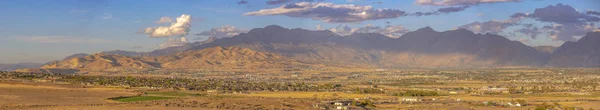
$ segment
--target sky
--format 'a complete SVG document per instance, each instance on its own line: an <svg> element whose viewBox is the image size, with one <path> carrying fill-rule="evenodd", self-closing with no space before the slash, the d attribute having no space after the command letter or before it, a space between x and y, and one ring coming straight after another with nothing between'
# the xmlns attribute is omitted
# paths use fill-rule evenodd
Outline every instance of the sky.
<svg viewBox="0 0 600 110"><path fill-rule="evenodd" d="M396 39L404 33L428 26L437 31L444 31L458 29L467 29L477 33L487 33L498 34L530 46L559 46L566 41L575 41L586 33L599 30L600 0L3 0L0 5L0 63L36 62L41 63L60 59L76 53L94 53L113 50L148 51L204 40L210 37L221 38L234 36L252 29L273 25L278 25L288 28L299 28L313 30L328 30L341 35L348 35L354 33L379 33Z"/></svg>

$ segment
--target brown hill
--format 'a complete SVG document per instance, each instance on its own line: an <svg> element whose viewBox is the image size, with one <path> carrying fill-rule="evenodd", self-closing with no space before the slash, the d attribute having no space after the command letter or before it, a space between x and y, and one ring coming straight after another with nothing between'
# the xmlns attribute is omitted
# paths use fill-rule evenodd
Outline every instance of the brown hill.
<svg viewBox="0 0 600 110"><path fill-rule="evenodd" d="M98 53L100 54L87 55L89 56L81 57L77 57L66 60L65 60L44 65L40 68L72 68L76 69L95 70L102 70L112 68L156 68L156 65L151 63L142 61L138 58L125 56L121 55L112 54L108 54Z"/></svg>
<svg viewBox="0 0 600 110"><path fill-rule="evenodd" d="M303 67L307 67L308 65L276 54L264 52L259 52L249 49L245 48L231 47L225 48L218 46L217 47L207 48L202 50L192 51L187 51L170 55L164 56L154 57L148 61L153 61L161 63L162 68L215 68L224 69L241 68L246 69L269 68L282 68Z"/></svg>
<svg viewBox="0 0 600 110"><path fill-rule="evenodd" d="M315 67L320 65L315 65L304 63L276 54L264 52L260 52L245 48L231 47L225 48L218 46L199 50L192 50L164 56L149 56L135 57L112 54L99 53L82 57L77 57L61 61L50 63L42 66L41 69L78 69L82 71L101 71L125 69L140 69L157 68L180 69L251 69L274 68L282 69L287 68L302 68ZM37 70L41 72L46 70Z"/></svg>
<svg viewBox="0 0 600 110"><path fill-rule="evenodd" d="M17 69L30 68L34 68L39 67L43 64L37 63L16 63L12 64L0 64L0 71L12 71Z"/></svg>

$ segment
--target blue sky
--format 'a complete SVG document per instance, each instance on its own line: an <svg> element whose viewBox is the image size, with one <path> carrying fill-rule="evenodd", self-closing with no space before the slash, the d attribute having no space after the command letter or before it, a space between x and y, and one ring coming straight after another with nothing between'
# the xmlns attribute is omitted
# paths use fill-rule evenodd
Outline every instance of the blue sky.
<svg viewBox="0 0 600 110"><path fill-rule="evenodd" d="M438 31L444 31L449 30L478 21L483 22L494 20L509 20L511 15L518 13L532 13L537 8L542 8L560 3L573 7L579 12L584 13L589 10L600 11L600 2L596 0L523 0L519 2L504 2L458 5L429 5L417 4L415 0L315 0L311 3L331 3L336 5L347 4L353 4L357 6L371 6L375 9L391 9L403 11L407 13L424 12L431 12L441 8L464 6L470 6L462 11L426 16L404 16L381 19L346 22L329 22L308 17L296 17L284 14L277 14L254 16L244 15L245 13L276 8L288 4L299 3L295 1L272 5L267 4L262 0L250 0L245 4L238 4L239 0L5 0L0 3L0 42L0 63L33 62L45 62L59 59L75 53L94 53L103 51L114 50L149 51L160 48L159 45L169 38L177 38L177 36L154 38L149 37L149 34L144 34L144 29L149 27L168 26L170 23L162 24L155 23L162 17L168 17L174 20L185 13L192 17L190 30L186 36L192 43L196 39L204 39L208 36L201 36L193 35L228 25L243 32L253 28L258 28L274 24L289 28L299 28L315 30L317 25L321 25L325 29L347 26L353 28L359 28L369 26L379 26L383 27L387 25L400 26L410 31L429 26ZM532 46L543 45L551 45L558 46L566 40L553 39L547 35L540 34L534 39L529 36L518 34L511 34L512 30L522 29L522 25L509 27L498 33L512 40L516 40ZM559 22L541 22L534 15L519 21L523 24L533 24L540 27L561 23ZM592 30L597 29L598 25L592 25ZM593 23L598 24L597 20L585 23Z"/></svg>

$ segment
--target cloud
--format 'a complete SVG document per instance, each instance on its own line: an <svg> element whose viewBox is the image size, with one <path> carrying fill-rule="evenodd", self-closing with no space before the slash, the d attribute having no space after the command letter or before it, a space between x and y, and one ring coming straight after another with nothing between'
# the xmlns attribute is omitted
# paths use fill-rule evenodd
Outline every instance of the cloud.
<svg viewBox="0 0 600 110"><path fill-rule="evenodd" d="M114 18L113 17L113 15L108 13L106 13L100 18L106 20Z"/></svg>
<svg viewBox="0 0 600 110"><path fill-rule="evenodd" d="M385 27L375 26L370 24L366 25L366 26L358 28L352 28L346 25L341 25L335 28L332 28L328 30L342 36L350 35L356 33L376 33L381 34L387 36L391 38L398 38L403 34L409 32L409 30L403 26L401 25L389 25Z"/></svg>
<svg viewBox="0 0 600 110"><path fill-rule="evenodd" d="M443 13L457 12L465 10L467 8L469 8L469 6L460 6L458 7L451 7L441 8L436 11Z"/></svg>
<svg viewBox="0 0 600 110"><path fill-rule="evenodd" d="M542 26L541 30L547 33L549 37L554 40L571 41L576 41L578 37L582 36L589 32L597 30L599 28L592 22L599 22L600 18L594 15L598 13L590 10L584 13L583 12L579 12L571 6L562 4L559 4L547 6L542 8L536 8L533 13L529 14L525 13L516 13L510 17L524 17L533 19L537 21L544 22L552 23L552 25Z"/></svg>
<svg viewBox="0 0 600 110"><path fill-rule="evenodd" d="M551 5L543 8L538 8L532 13L526 16L527 17L535 19L539 21L545 22L549 22L562 24L573 23L593 22L597 22L600 21L600 18L599 18L595 16L591 16L584 13L581 13L576 10L572 7L568 5L564 5L559 3L559 4L555 5Z"/></svg>
<svg viewBox="0 0 600 110"><path fill-rule="evenodd" d="M478 17L482 17L486 15L483 13L478 13L476 14Z"/></svg>
<svg viewBox="0 0 600 110"><path fill-rule="evenodd" d="M416 12L410 15L417 16L426 16L433 15L437 15L440 13L434 12Z"/></svg>
<svg viewBox="0 0 600 110"><path fill-rule="evenodd" d="M244 15L249 16L256 16L277 15L281 15L290 17L303 18L311 18L315 20L321 20L326 22L335 23L341 23L360 22L368 20L387 19L391 18L395 18L406 15L406 12L400 10L394 9L375 9L371 6L362 6L350 4L342 4L342 5L330 3L321 3L323 2L315 3L305 2L296 3L282 6L275 8L267 9L263 9L258 11L250 12L245 13Z"/></svg>
<svg viewBox="0 0 600 110"><path fill-rule="evenodd" d="M508 27L517 25L519 24L518 22L524 18L522 17L516 17L518 18L513 18L506 20L498 21L500 20L494 20L483 22L477 22L479 21L474 22L464 25L458 27L458 28L470 30L476 33L490 33L495 34L499 33L503 31Z"/></svg>
<svg viewBox="0 0 600 110"><path fill-rule="evenodd" d="M290 2L293 0L270 0L266 1L266 4L271 5L283 4L284 3Z"/></svg>
<svg viewBox="0 0 600 110"><path fill-rule="evenodd" d="M375 26L369 24L369 25L360 28L354 29L350 32L355 33L375 33L382 34L391 38L398 38L405 33L409 32L409 30L403 26L401 25L389 25L385 27Z"/></svg>
<svg viewBox="0 0 600 110"><path fill-rule="evenodd" d="M190 30L192 17L190 15L184 14L179 17L175 19L177 20L169 25L171 26L169 26L149 27L144 30L144 33L150 35L150 37L155 38L161 37L178 36L183 36L188 35Z"/></svg>
<svg viewBox="0 0 600 110"><path fill-rule="evenodd" d="M580 37L584 35L588 32L590 32L598 30L598 27L593 23L589 23L581 24L577 23L559 24L556 23L551 25L542 27L544 30L549 32L548 36L554 40L571 41L576 41L578 36L579 37Z"/></svg>
<svg viewBox="0 0 600 110"><path fill-rule="evenodd" d="M247 4L249 2L245 0L240 0L242 1L237 2L237 4Z"/></svg>
<svg viewBox="0 0 600 110"><path fill-rule="evenodd" d="M487 3L493 3L512 2L518 2L522 0L416 0L415 3L416 4L421 5L425 5L444 6L451 6L468 5L477 5Z"/></svg>
<svg viewBox="0 0 600 110"><path fill-rule="evenodd" d="M519 29L514 32L520 33L527 36L533 38L531 39L536 39L538 35L542 33L543 31L541 29L537 27L532 24L524 24L524 28Z"/></svg>
<svg viewBox="0 0 600 110"><path fill-rule="evenodd" d="M328 29L330 31L339 35L344 36L352 34L352 30L353 30L352 28L346 25L338 25L337 27Z"/></svg>
<svg viewBox="0 0 600 110"><path fill-rule="evenodd" d="M17 38L23 41L41 43L72 43L91 44L98 44L113 43L113 41L109 40L102 39L96 38L75 37L70 36L30 36L26 37L19 37Z"/></svg>
<svg viewBox="0 0 600 110"><path fill-rule="evenodd" d="M600 18L593 16L597 13L595 11L579 12L575 9L568 5L559 4L554 5L550 5L542 8L537 8L531 13L516 13L510 16L510 19L501 21L494 20L490 21L482 22L475 22L464 25L459 27L460 28L467 29L477 33L498 33L502 32L507 28L513 26L523 26L522 28L518 28L512 32L508 33L513 35L520 34L536 39L540 34L546 34L550 38L554 40L567 41L575 41L579 38L584 35L588 32L599 30L597 26L593 23L600 21ZM531 20L542 22L542 24L551 23L551 25L548 25L539 27L532 24L524 24L518 23L524 19L533 19Z"/></svg>
<svg viewBox="0 0 600 110"><path fill-rule="evenodd" d="M244 30L236 28L236 27L228 25L220 27L214 28L213 28L210 30L206 31L196 34L197 35L201 36L214 37L219 39L221 38L232 37L238 35L242 33L245 33L249 30Z"/></svg>
<svg viewBox="0 0 600 110"><path fill-rule="evenodd" d="M168 17L161 17L158 21L154 22L158 24L169 23L173 22L172 18Z"/></svg>
<svg viewBox="0 0 600 110"><path fill-rule="evenodd" d="M316 30L324 30L324 28L319 24L316 26Z"/></svg>
<svg viewBox="0 0 600 110"><path fill-rule="evenodd" d="M585 13L589 15L593 15L600 16L600 12L591 10L589 10Z"/></svg>
<svg viewBox="0 0 600 110"><path fill-rule="evenodd" d="M291 2L312 2L315 0L267 0L266 3L266 4L271 5L276 5L283 4Z"/></svg>
<svg viewBox="0 0 600 110"><path fill-rule="evenodd" d="M397 26L388 26L383 30L378 33L380 33L392 38L398 38L405 33L409 32L408 28L403 27L405 26L399 25L395 25Z"/></svg>
<svg viewBox="0 0 600 110"><path fill-rule="evenodd" d="M522 38L518 39L518 41L524 44L526 44L530 43L530 40L525 38Z"/></svg>
<svg viewBox="0 0 600 110"><path fill-rule="evenodd" d="M170 38L166 41L160 44L159 45L160 48L164 48L173 47L186 45L188 42L186 38L184 37L179 38L181 39Z"/></svg>
<svg viewBox="0 0 600 110"><path fill-rule="evenodd" d="M430 12L416 12L412 14L409 15L416 16L425 16L434 15L438 15L442 13L448 13L464 11L466 9L470 7L471 6L460 6L456 7L448 7L437 9L436 11Z"/></svg>

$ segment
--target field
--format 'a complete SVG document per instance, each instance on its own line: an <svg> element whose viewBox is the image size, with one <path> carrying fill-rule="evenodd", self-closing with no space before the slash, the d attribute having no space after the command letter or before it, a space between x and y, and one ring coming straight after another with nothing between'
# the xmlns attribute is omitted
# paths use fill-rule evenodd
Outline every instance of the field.
<svg viewBox="0 0 600 110"><path fill-rule="evenodd" d="M78 104L95 104L106 103L105 99L110 97L125 96L135 94L125 90L106 88L87 88L67 87L70 85L51 85L35 84L13 83L0 83L0 105L10 106L13 105L55 105Z"/></svg>
<svg viewBox="0 0 600 110"><path fill-rule="evenodd" d="M113 99L114 100L121 102L129 102L144 101L159 100L172 99L172 97L168 97L152 96L135 96L131 97L125 97Z"/></svg>
<svg viewBox="0 0 600 110"><path fill-rule="evenodd" d="M363 98L367 97L378 98L392 98L392 96L388 96L384 94L356 94L352 93L336 92L259 92L251 94L236 95L239 96L254 96L263 97L284 98L306 98L327 99L346 99Z"/></svg>
<svg viewBox="0 0 600 110"><path fill-rule="evenodd" d="M599 86L600 72L594 69L584 71L575 69L569 70L550 69L545 71L527 70L523 72L515 70L478 70L466 71L454 70L450 71L426 70L379 72L324 73L316 74L311 73L277 74L249 73L234 73L223 75L221 79L194 79L157 76L148 77L119 75L111 76L77 75L22 73L0 73L0 109L84 109L88 110L123 109L260 109L308 109L335 108L334 102L345 102L356 108L368 109L453 110L481 109L486 110L528 110L538 108L559 108L600 109L600 90ZM268 78L263 80L255 80L261 78ZM221 76L210 76L214 78Z"/></svg>
<svg viewBox="0 0 600 110"><path fill-rule="evenodd" d="M214 109L268 109L299 108L310 107L311 104L316 103L312 100L302 99L297 100L285 98L259 98L247 96L240 96L228 94L214 94L210 95L206 94L186 91L159 91L144 89L134 89L112 88L105 87L85 88L81 86L55 84L37 83L30 83L2 82L0 85L0 109L34 109L57 110L82 110L80 109L91 110L122 109L140 110L157 109L177 109L186 110L205 109L209 110ZM147 91L145 95L141 96L135 96L140 94L140 91ZM110 98L116 98L123 97L115 100L110 100Z"/></svg>

